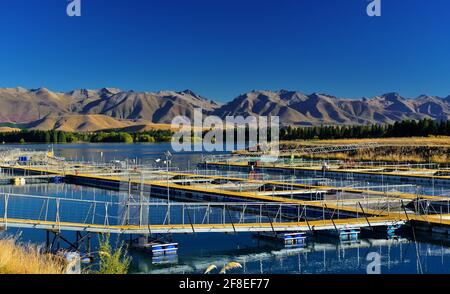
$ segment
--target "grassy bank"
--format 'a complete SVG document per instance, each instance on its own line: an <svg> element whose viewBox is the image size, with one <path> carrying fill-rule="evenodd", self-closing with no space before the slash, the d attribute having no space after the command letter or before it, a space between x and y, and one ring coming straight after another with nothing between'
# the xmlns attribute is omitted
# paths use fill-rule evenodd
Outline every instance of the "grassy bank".
<svg viewBox="0 0 450 294"><path fill-rule="evenodd" d="M286 145L296 146L313 145L329 145L350 144L354 144L372 142L376 142L382 145L397 146L426 146L443 147L447 146L450 147L450 136L431 136L429 137L424 137L390 138L378 138L356 139L345 139L323 140L305 140L285 141L281 141L281 144Z"/></svg>
<svg viewBox="0 0 450 294"><path fill-rule="evenodd" d="M66 264L62 260L62 259L50 254L44 254L40 247L30 244L19 244L14 238L9 238L0 240L0 274L63 274L65 270Z"/></svg>
<svg viewBox="0 0 450 294"><path fill-rule="evenodd" d="M65 274L67 269L73 265L67 264L66 259L60 254L50 254L44 253L43 248L29 243L25 244L19 243L14 237L6 237L0 240L0 274ZM116 246L111 246L109 235L105 235L99 239L99 253L98 264L94 264L97 269L91 270L92 265L82 270L82 274L127 274L132 259L128 255L128 248L122 243L117 243Z"/></svg>
<svg viewBox="0 0 450 294"><path fill-rule="evenodd" d="M337 145L354 144L372 142L377 142L381 146L373 149L365 149L334 153L322 154L305 154L301 157L309 159L320 159L322 160L331 159L369 161L403 162L418 163L450 163L450 137L413 137L411 138L394 138L372 139L351 139L329 140L295 141L285 141L281 142L281 149L290 148L298 148L307 146L322 145Z"/></svg>

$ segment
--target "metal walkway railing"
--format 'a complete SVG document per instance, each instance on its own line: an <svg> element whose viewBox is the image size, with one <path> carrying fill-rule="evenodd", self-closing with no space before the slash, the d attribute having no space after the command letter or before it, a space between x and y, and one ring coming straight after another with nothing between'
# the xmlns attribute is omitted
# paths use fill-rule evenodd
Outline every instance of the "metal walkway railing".
<svg viewBox="0 0 450 294"><path fill-rule="evenodd" d="M64 231L62 230L119 233L170 233L232 232L291 231L324 230L342 228L349 226L356 226L361 227L393 224L405 219L399 214L380 217L367 218L362 212L354 218L341 218L339 212L327 213L317 216L317 212L312 214L307 205L301 205L293 203L232 203L228 202L220 203L156 203L148 202L143 199L130 198L128 202L111 202L16 194L0 194L0 224L5 227L46 229Z"/></svg>

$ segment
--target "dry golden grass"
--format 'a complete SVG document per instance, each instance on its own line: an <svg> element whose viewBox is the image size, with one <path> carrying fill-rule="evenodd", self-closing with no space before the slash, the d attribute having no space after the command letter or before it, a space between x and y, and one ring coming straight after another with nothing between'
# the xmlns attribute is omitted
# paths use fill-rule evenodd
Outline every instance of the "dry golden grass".
<svg viewBox="0 0 450 294"><path fill-rule="evenodd" d="M354 144L372 142L377 142L381 146L374 149L363 149L346 152L323 154L303 154L303 158L320 159L330 159L347 160L370 161L402 162L419 163L450 163L450 137L413 137L411 138L393 138L371 139L347 139L333 140L285 141L281 142L281 149L305 146L324 145L337 145Z"/></svg>
<svg viewBox="0 0 450 294"><path fill-rule="evenodd" d="M155 130L167 130L176 132L176 131L180 130L181 127L177 127L173 126L170 124L159 124L147 122L143 124L138 124L143 121L139 121L137 122L133 122L134 124L127 127L126 127L119 129L119 131L128 132L143 132ZM204 128L194 127L193 125L192 130L201 131L206 131L209 129Z"/></svg>
<svg viewBox="0 0 450 294"><path fill-rule="evenodd" d="M433 155L428 159L421 156L417 154L405 154L393 153L386 155L382 155L374 153L357 154L334 153L330 154L325 154L305 155L304 158L326 160L347 160L370 161L398 162L421 163L450 163L450 156L443 154L439 154Z"/></svg>
<svg viewBox="0 0 450 294"><path fill-rule="evenodd" d="M128 126L132 125L132 122L119 120L108 116L102 115L66 115L68 116L54 117L47 117L41 121L40 121L38 125L32 127L32 129L45 130L56 130L70 132L88 132L111 128L112 129L117 129L124 128Z"/></svg>
<svg viewBox="0 0 450 294"><path fill-rule="evenodd" d="M0 132L7 133L14 132L18 132L21 130L17 128L5 127L0 127Z"/></svg>
<svg viewBox="0 0 450 294"><path fill-rule="evenodd" d="M64 262L53 255L43 254L41 249L35 245L27 244L20 244L13 238L8 238L6 239L0 240L0 274L64 274L66 266Z"/></svg>
<svg viewBox="0 0 450 294"><path fill-rule="evenodd" d="M167 130L176 131L180 128L170 125L172 124L153 123L146 120L136 120L117 119L109 116L97 114L93 114L89 115L77 115L53 116L47 117L39 122L38 124L31 126L31 130L55 130L69 132L84 132L107 131L138 132L142 132L154 130ZM200 130L197 126L192 128L196 130ZM200 128L203 132L207 128ZM13 131L11 130L5 129L5 131Z"/></svg>
<svg viewBox="0 0 450 294"><path fill-rule="evenodd" d="M315 145L338 144L354 144L372 142L376 142L383 145L400 146L450 146L450 137L444 136L432 136L428 137L419 137L397 138L387 138L365 139L346 139L324 140L308 140L286 141L282 141L281 144L296 145Z"/></svg>

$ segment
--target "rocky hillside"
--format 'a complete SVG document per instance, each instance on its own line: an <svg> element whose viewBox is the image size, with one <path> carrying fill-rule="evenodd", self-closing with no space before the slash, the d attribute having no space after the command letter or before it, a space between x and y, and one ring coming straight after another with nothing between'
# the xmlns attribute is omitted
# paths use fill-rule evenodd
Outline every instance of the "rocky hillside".
<svg viewBox="0 0 450 294"><path fill-rule="evenodd" d="M258 115L276 115L280 117L280 121L286 124L307 125L330 124L356 124L389 123L406 119L420 119L424 118L441 119L448 119L450 115L450 97L442 98L424 95L414 99L405 98L396 93L390 93L370 98L354 99L342 99L328 95L315 93L310 95L306 95L301 93L283 90L278 92L266 91L254 91L242 95L214 111L215 114L224 117L228 115L243 115L247 114Z"/></svg>
<svg viewBox="0 0 450 294"><path fill-rule="evenodd" d="M155 123L170 123L173 117L180 115L191 117L194 107L201 107L207 111L211 111L219 106L216 103L208 100L188 90L181 92L166 91L155 93L127 91L121 91L117 89L107 89L93 90L81 89L66 93L52 92L44 88L33 90L28 90L21 88L7 89L0 89L0 122L10 122L21 123L42 120L48 117L63 117L69 115L103 115L122 120L137 120L142 119Z"/></svg>

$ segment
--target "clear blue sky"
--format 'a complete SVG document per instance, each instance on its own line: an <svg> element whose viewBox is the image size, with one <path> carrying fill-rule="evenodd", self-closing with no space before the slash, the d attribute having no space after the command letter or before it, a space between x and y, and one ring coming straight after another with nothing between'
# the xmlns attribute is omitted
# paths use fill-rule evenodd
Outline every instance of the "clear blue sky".
<svg viewBox="0 0 450 294"><path fill-rule="evenodd" d="M367 0L82 0L82 17L70 19L64 11L68 0L0 0L0 87L22 86L28 88L47 87L53 90L66 91L75 88L117 87L126 90L146 91L191 89L209 98L224 101L230 100L239 94L254 89L281 89L298 90L306 93L319 92L350 98L375 95L395 91L411 98L424 93L443 96L450 95L450 0L382 0L382 17L370 19L366 14Z"/></svg>

